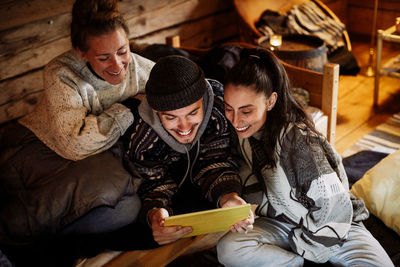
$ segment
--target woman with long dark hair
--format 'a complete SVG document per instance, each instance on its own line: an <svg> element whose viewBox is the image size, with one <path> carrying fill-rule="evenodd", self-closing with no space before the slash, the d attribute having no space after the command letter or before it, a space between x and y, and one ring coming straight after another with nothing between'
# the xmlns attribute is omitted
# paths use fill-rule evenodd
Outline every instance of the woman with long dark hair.
<svg viewBox="0 0 400 267"><path fill-rule="evenodd" d="M224 91L225 113L235 130L237 143L237 152L242 160L241 169L241 176L243 184L243 198L249 203L258 204L254 226L247 234L229 233L218 244L218 257L223 266L302 266L305 259L316 263L329 262L336 266L393 266L387 254L380 245L360 222L368 216L364 203L350 194L347 177L339 155L321 134L315 128L312 122L291 94L290 82L283 66L273 53L263 49L243 49L241 56L241 60L231 69L226 78Z"/></svg>

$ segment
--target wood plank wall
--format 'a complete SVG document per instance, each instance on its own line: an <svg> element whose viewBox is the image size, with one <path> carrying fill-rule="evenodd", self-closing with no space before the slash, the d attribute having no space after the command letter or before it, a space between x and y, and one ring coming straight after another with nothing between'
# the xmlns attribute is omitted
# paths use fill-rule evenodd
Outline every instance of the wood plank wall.
<svg viewBox="0 0 400 267"><path fill-rule="evenodd" d="M73 0L11 0L0 2L0 123L20 117L31 111L43 89L42 72L43 67L53 58L62 53L71 49L69 30ZM225 0L121 0L120 9L127 21L130 31L129 39L133 40L138 43L165 43L165 37L179 34L181 38L181 44L186 46L207 47L237 37L237 17L232 2Z"/></svg>
<svg viewBox="0 0 400 267"><path fill-rule="evenodd" d="M347 11L348 1L350 0L322 0L322 1L325 5L329 7L329 9L333 11L338 18L345 24L347 24Z"/></svg>
<svg viewBox="0 0 400 267"><path fill-rule="evenodd" d="M350 34L354 36L365 37L370 37L372 32L373 23L374 5L375 0L348 0L347 13L347 28ZM376 29L385 29L395 24L395 18L400 16L400 0L378 0L378 8L376 25Z"/></svg>
<svg viewBox="0 0 400 267"><path fill-rule="evenodd" d="M71 48L69 35L70 13L74 0L9 0L0 2L0 123L20 117L31 111L43 89L42 74L43 67L53 58ZM165 37L180 34L182 46L208 47L227 40L234 40L238 35L237 16L233 6L233 1L227 0L121 0L120 9L127 21L130 29L130 39L138 43L165 43ZM347 26L350 36L354 34L370 35L371 31L373 0L322 0ZM390 26L394 22L394 18L400 14L400 2L396 0L379 0L378 28Z"/></svg>
<svg viewBox="0 0 400 267"><path fill-rule="evenodd" d="M354 37L358 38L360 37L369 39L371 35L375 0L321 0L326 5L339 17L342 22L346 24L347 30L350 34L350 38ZM378 0L378 8L376 25L377 29L385 29L395 24L395 17L400 17L400 0Z"/></svg>

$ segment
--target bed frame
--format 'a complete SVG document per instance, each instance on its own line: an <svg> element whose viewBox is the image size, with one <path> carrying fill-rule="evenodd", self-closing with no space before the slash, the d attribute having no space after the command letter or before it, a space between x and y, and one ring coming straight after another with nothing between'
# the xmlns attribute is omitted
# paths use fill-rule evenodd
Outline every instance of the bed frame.
<svg viewBox="0 0 400 267"><path fill-rule="evenodd" d="M243 41L252 43L256 43L259 38L264 35L255 27L255 23L257 22L264 11L268 9L274 11L278 12L282 14L288 11L295 5L300 5L310 0L287 0L283 1L275 0L234 0L234 5L236 10L239 15L240 19L240 34ZM319 0L311 0L313 2L329 17L335 20L340 22L340 20L333 11L329 9L326 5ZM350 52L352 49L349 36L347 31L345 30L342 37L344 44Z"/></svg>
<svg viewBox="0 0 400 267"><path fill-rule="evenodd" d="M322 73L304 69L282 62L288 74L293 86L304 88L310 92L310 105L320 108L326 117L325 125L327 133L326 137L333 146L335 138L337 103L339 75L339 65L330 63L325 65ZM227 232L221 232L181 239L175 242L155 249L147 250L140 250L123 252L116 256L115 254L103 255L104 266L110 267L131 266L164 266L181 256L186 255L210 248L216 245L217 241ZM208 49L189 48L181 47L178 35L167 39L167 44L186 50L196 55L204 54ZM93 266L89 264L102 254L92 259L88 259L87 265L83 264L78 266ZM242 43L238 44L249 47L253 45Z"/></svg>
<svg viewBox="0 0 400 267"><path fill-rule="evenodd" d="M285 68L293 87L299 87L307 90L310 94L310 101L309 105L319 108L327 118L327 125L323 120L319 120L315 123L318 130L324 134L332 146L334 146L335 138L337 115L337 104L339 80L339 64L329 63L325 64L322 73L301 68L282 62Z"/></svg>

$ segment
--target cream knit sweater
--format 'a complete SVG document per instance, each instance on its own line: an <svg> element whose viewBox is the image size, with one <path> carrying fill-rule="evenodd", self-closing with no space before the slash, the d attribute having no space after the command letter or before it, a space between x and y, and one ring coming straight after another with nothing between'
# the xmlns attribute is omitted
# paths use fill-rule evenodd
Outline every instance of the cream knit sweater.
<svg viewBox="0 0 400 267"><path fill-rule="evenodd" d="M150 72L154 64L153 62L133 53L124 82L117 85L112 85L95 75L75 51L71 50L51 61L44 69L44 91L33 112L18 120L21 124L33 131L40 140L62 157L76 161L101 152L111 147L126 130L133 120L133 116L129 109L119 103L124 100L139 93L144 93L144 88Z"/></svg>

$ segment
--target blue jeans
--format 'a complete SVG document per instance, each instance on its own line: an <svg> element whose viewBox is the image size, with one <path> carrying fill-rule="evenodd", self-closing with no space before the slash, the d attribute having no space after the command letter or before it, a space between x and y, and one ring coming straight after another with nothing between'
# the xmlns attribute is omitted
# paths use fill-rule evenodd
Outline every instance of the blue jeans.
<svg viewBox="0 0 400 267"><path fill-rule="evenodd" d="M218 260L225 266L303 266L305 259L296 253L292 252L289 244L288 235L293 225L280 222L270 218L262 217L256 219L253 230L245 234L234 233L230 232L221 239L217 245ZM362 224L353 223L350 229L348 237L346 241L336 254L331 257L328 261L334 266L361 266L366 267L370 266L383 267L390 267L394 266L389 257L380 244Z"/></svg>
<svg viewBox="0 0 400 267"><path fill-rule="evenodd" d="M131 195L126 195L122 197L115 207L105 206L96 207L85 215L75 221L62 230L60 234L94 234L110 232L114 231L136 221L137 216L141 206L141 202L139 198L136 194Z"/></svg>

